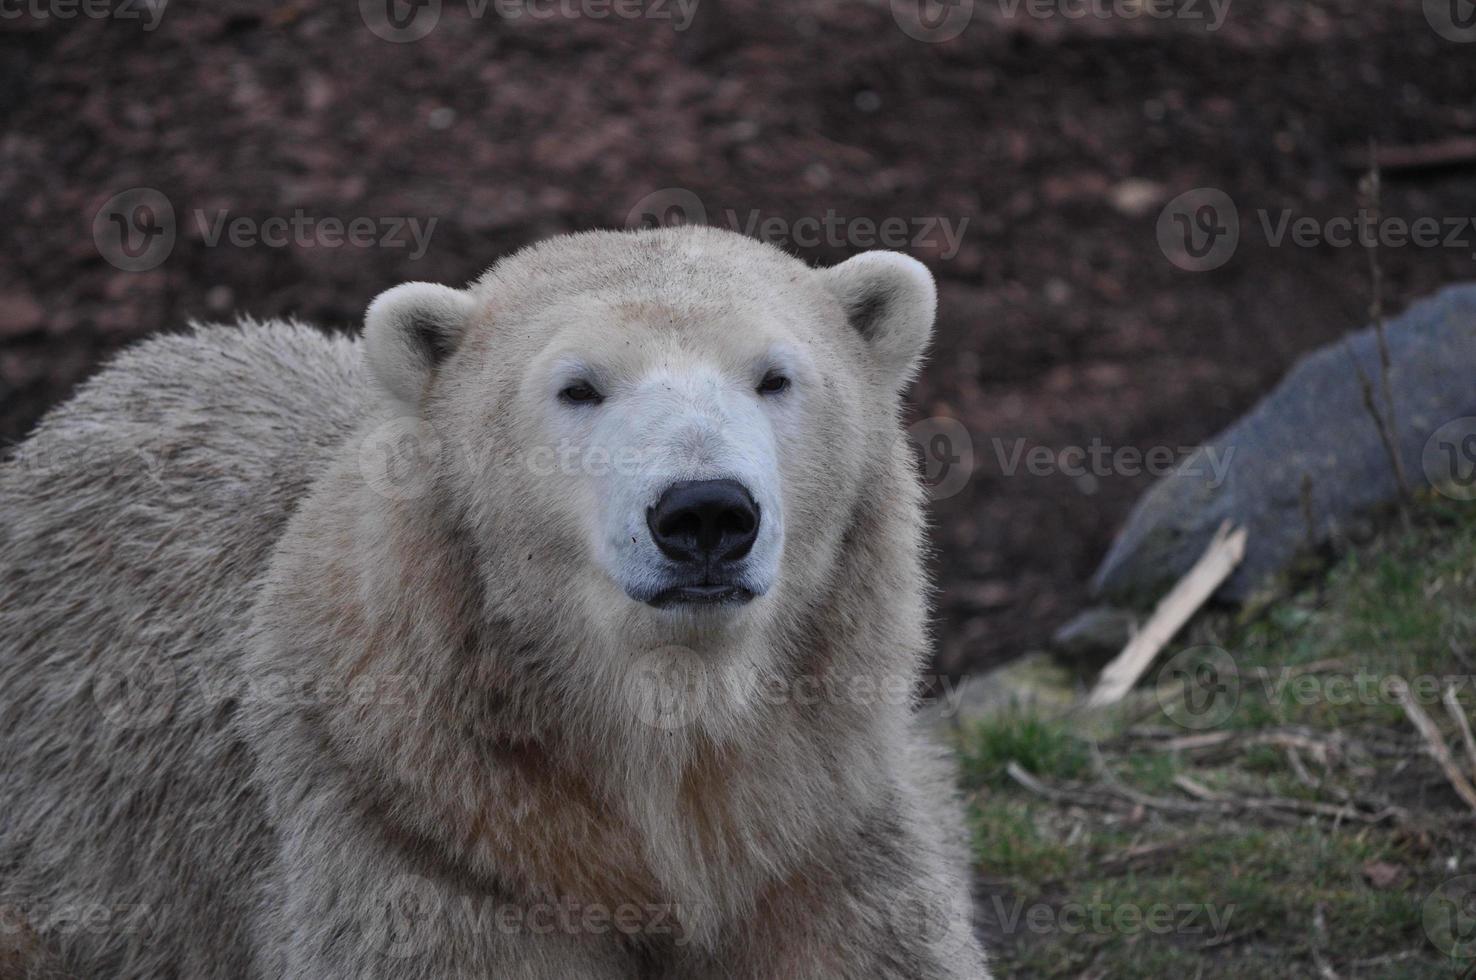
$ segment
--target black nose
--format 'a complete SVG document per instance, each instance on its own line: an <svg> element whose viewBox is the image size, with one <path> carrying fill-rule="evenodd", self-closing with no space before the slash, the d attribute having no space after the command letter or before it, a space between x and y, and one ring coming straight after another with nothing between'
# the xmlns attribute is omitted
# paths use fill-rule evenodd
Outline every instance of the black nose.
<svg viewBox="0 0 1476 980"><path fill-rule="evenodd" d="M674 560L693 562L712 562L741 559L749 552L756 538L760 522L759 508L745 487L734 480L725 480L677 482L666 490L656 505L648 510L647 521L653 539L663 553Z"/></svg>

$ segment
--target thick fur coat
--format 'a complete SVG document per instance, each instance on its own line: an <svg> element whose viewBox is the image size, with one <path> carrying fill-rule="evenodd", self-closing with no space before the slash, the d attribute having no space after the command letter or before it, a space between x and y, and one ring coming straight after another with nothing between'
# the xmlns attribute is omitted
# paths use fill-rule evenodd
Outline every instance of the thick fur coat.
<svg viewBox="0 0 1476 980"><path fill-rule="evenodd" d="M970 926L964 841L946 768L912 725L912 691L926 648L921 495L898 421L899 399L932 327L933 284L914 261L871 253L824 271L725 231L674 230L566 236L506 258L465 291L415 283L386 293L368 312L365 339L335 339L294 323L246 323L157 338L126 351L41 424L0 469L0 959L107 980L254 978L868 978L978 980L987 974ZM641 531L656 482L720 473L743 478L767 524L745 566L751 602L675 608L640 601L670 569ZM600 404L565 397L574 378L601 386Z"/></svg>

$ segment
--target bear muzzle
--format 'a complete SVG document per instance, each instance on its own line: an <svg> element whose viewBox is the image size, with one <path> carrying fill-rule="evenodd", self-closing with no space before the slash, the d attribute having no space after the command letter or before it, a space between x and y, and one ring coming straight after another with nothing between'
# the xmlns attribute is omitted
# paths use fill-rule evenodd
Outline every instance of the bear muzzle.
<svg viewBox="0 0 1476 980"><path fill-rule="evenodd" d="M654 506L649 508L645 519L653 541L664 556L677 564L680 582L658 592L647 602L656 606L745 602L755 597L753 591L740 583L738 563L747 557L757 539L762 518L760 508L747 488L734 479L680 481L667 488Z"/></svg>

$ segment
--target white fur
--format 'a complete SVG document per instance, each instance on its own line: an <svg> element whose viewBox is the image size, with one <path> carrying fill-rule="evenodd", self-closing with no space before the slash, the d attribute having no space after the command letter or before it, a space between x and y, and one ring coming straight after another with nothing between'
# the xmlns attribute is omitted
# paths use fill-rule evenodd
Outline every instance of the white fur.
<svg viewBox="0 0 1476 980"><path fill-rule="evenodd" d="M897 391L927 340L933 294L909 262L882 256L815 271L773 248L713 229L561 237L503 260L466 291L418 284L389 291L371 306L363 345L282 323L204 329L134 347L45 420L0 477L0 906L19 910L34 963L50 958L78 977L141 978L597 978L978 980L987 974L968 923L967 848L945 766L915 729L909 696L927 649L921 494L900 429ZM747 572L762 594L745 605L673 613L631 598L660 570L639 516L664 484L692 476L737 478L753 489L767 521ZM508 927L502 913L536 917L557 901L605 911L605 929ZM48 911L96 904L145 918L61 931ZM572 371L597 375L608 398L589 412L557 398ZM759 398L754 384L776 365L794 379L784 396ZM609 928L613 911L636 910L631 934Z"/></svg>
<svg viewBox="0 0 1476 980"><path fill-rule="evenodd" d="M866 321L862 327L878 356L879 364L899 389L912 379L929 340L937 304L936 285L923 263L901 253L888 251L874 251L861 254L824 272L827 285L847 309L862 315Z"/></svg>
<svg viewBox="0 0 1476 980"><path fill-rule="evenodd" d="M596 410L572 409L566 422L571 439L590 447L589 459L612 461L609 467L586 466L599 508L595 516L598 561L629 596L641 601L668 585L671 561L657 549L647 528L646 513L676 481L732 479L746 487L760 507L759 538L743 563L743 584L759 596L768 592L778 575L783 543L783 506L774 425L793 425L792 392L767 398L754 393L755 381L746 374L733 378L698 362L671 364L661 371L627 383Z"/></svg>
<svg viewBox="0 0 1476 980"><path fill-rule="evenodd" d="M412 282L393 287L376 297L366 312L364 337L366 357L373 373L387 391L409 409L417 407L437 365L416 335L425 332L432 332L440 336L447 346L454 347L475 311L475 302L468 293L439 284Z"/></svg>

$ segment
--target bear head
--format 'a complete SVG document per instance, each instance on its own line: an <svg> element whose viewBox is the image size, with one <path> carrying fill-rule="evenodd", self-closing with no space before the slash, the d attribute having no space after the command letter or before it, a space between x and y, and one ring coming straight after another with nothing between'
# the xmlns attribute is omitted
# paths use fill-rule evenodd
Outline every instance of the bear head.
<svg viewBox="0 0 1476 980"><path fill-rule="evenodd" d="M913 374L930 336L936 301L933 279L919 262L894 252L868 252L831 268L815 269L773 247L730 232L703 228L589 233L553 239L505 258L465 290L424 283L402 284L375 298L366 315L365 353L388 411L421 427L435 447L418 466L423 505L440 512L469 543L486 613L534 635L565 631L562 645L589 649L610 643L634 651L673 646L713 659L728 651L757 668L774 658L775 636L827 601L842 548L868 545L848 541L859 505L911 479L898 421L901 391Z"/></svg>

